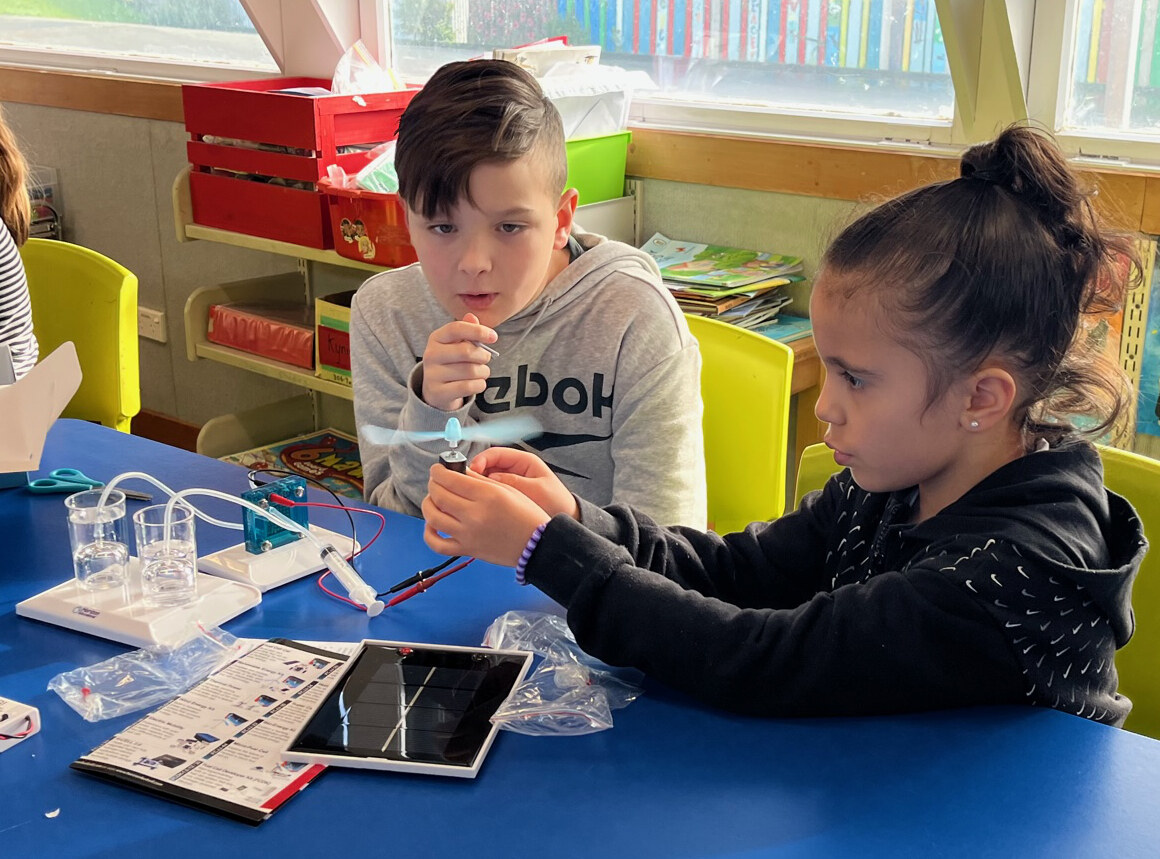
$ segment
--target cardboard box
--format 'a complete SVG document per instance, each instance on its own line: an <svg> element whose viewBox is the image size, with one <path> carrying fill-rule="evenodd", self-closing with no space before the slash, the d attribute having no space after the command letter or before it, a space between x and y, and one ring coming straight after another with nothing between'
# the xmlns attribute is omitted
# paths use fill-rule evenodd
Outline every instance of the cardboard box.
<svg viewBox="0 0 1160 859"><path fill-rule="evenodd" d="M349 328L351 312L350 307L355 291L350 290L315 298L316 336L315 377L351 386L351 370Z"/></svg>

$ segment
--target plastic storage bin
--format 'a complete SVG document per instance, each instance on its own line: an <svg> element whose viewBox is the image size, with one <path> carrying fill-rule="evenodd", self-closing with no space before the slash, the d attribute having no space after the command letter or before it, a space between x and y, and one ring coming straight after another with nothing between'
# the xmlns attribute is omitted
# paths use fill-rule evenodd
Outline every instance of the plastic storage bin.
<svg viewBox="0 0 1160 859"><path fill-rule="evenodd" d="M578 203L582 205L622 197L624 190L627 150L632 132L624 131L613 134L566 141L568 169L568 187L575 187L579 193Z"/></svg>
<svg viewBox="0 0 1160 859"><path fill-rule="evenodd" d="M333 247L326 198L315 186L332 162L353 173L366 163L365 147L396 138L399 117L418 89L354 95L300 95L285 90L329 87L329 80L310 78L279 78L182 86L186 128L191 137L186 149L193 168L190 178L193 219L197 224L319 248Z"/></svg>
<svg viewBox="0 0 1160 859"><path fill-rule="evenodd" d="M334 248L340 255L364 262L390 267L406 266L417 261L415 250L410 244L403 204L398 195L355 188L336 187L324 178L318 185L328 199L329 221Z"/></svg>

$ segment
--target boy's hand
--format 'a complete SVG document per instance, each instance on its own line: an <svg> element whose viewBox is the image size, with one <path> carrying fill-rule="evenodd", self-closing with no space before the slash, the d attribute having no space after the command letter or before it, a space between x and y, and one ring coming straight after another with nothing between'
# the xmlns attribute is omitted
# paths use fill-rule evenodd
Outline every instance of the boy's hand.
<svg viewBox="0 0 1160 859"><path fill-rule="evenodd" d="M423 357L422 399L429 405L444 411L454 411L460 408L468 397L480 394L485 390L490 371L488 365L492 355L472 342L493 343L498 339L494 330L481 324L476 316L468 312L461 321L454 321L439 328L430 335Z"/></svg>
<svg viewBox="0 0 1160 859"><path fill-rule="evenodd" d="M422 501L422 512L426 521L424 539L428 546L440 554L471 556L494 564L515 567L531 535L538 526L547 522L551 517L531 500L513 488L473 472L461 474L439 465L431 467L427 497Z"/></svg>
<svg viewBox="0 0 1160 859"><path fill-rule="evenodd" d="M493 447L484 451L472 460L469 467L472 471L516 489L534 502L550 516L565 514L579 519L579 509L575 497L539 457L529 452L505 447Z"/></svg>

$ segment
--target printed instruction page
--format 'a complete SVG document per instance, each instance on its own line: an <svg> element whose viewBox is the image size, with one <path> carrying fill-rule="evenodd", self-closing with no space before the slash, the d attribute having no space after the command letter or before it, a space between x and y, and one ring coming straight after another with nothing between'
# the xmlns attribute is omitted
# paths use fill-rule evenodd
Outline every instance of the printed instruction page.
<svg viewBox="0 0 1160 859"><path fill-rule="evenodd" d="M342 654L292 642L267 641L124 730L73 763L76 768L112 778L131 781L137 787L232 813L249 808L248 820L261 820L325 769L321 766L283 761L282 753L341 674L347 656Z"/></svg>

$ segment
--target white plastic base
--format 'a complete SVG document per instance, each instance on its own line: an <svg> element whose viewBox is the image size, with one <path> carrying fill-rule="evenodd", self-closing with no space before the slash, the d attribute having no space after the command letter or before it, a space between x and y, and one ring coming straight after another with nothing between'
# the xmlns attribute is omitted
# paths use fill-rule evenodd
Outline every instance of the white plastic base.
<svg viewBox="0 0 1160 859"><path fill-rule="evenodd" d="M252 585L263 592L313 573L320 573L326 568L316 547L304 538L257 555L249 553L242 543L199 558L198 565L204 572ZM360 547L349 537L312 524L309 529L323 542L332 545L346 558Z"/></svg>
<svg viewBox="0 0 1160 859"><path fill-rule="evenodd" d="M0 753L38 732L41 724L39 712L35 707L0 697Z"/></svg>
<svg viewBox="0 0 1160 859"><path fill-rule="evenodd" d="M217 626L261 602L261 592L255 586L198 573L198 599L187 606L149 608L142 603L138 558L130 558L129 588L94 592L85 591L72 579L16 604L16 614L138 647L160 644L176 646L192 638L199 623L206 627Z"/></svg>

